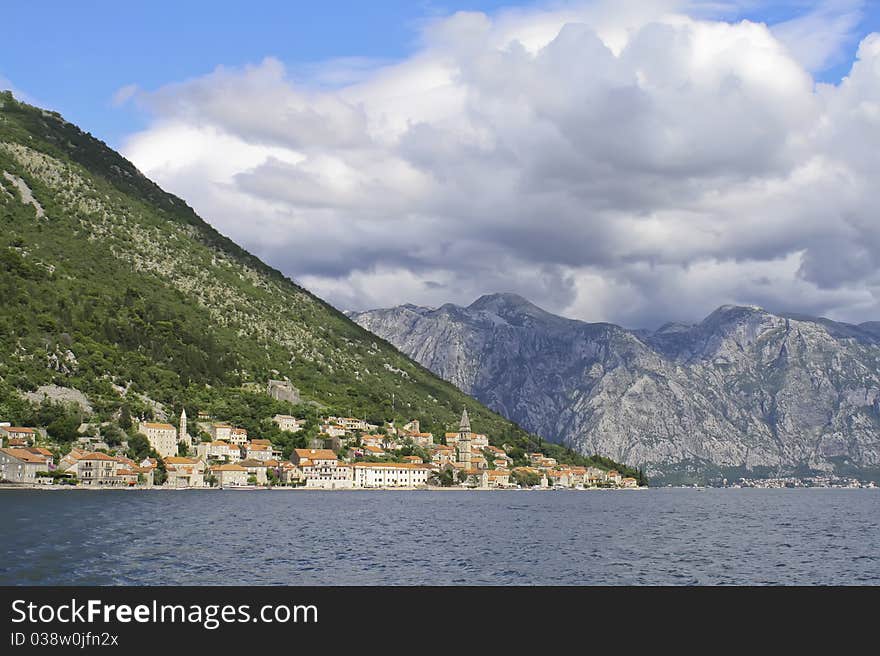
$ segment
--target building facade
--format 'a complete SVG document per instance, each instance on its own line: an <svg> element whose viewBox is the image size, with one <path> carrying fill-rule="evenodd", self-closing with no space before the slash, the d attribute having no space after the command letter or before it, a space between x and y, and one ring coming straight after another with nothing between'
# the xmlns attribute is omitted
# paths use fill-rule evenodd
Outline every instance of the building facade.
<svg viewBox="0 0 880 656"><path fill-rule="evenodd" d="M138 431L146 436L151 446L163 459L170 456L176 456L178 451L178 431L173 425L165 423L145 422L141 422L138 427Z"/></svg>
<svg viewBox="0 0 880 656"><path fill-rule="evenodd" d="M425 464L403 463L360 463L353 464L354 476L354 486L361 488L398 487L418 487L427 485L427 480L432 468Z"/></svg>
<svg viewBox="0 0 880 656"><path fill-rule="evenodd" d="M37 473L49 470L49 462L44 455L21 448L0 448L0 480L17 483L35 483L37 479Z"/></svg>

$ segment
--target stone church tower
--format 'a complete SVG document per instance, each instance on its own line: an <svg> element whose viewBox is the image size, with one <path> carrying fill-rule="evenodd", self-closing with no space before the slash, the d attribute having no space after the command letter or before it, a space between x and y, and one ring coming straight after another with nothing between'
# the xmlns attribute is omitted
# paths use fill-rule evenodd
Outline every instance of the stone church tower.
<svg viewBox="0 0 880 656"><path fill-rule="evenodd" d="M464 408L460 422L458 442L457 443L457 460L465 465L465 469L472 469L472 436L470 423L466 408Z"/></svg>
<svg viewBox="0 0 880 656"><path fill-rule="evenodd" d="M187 417L186 413L185 408L183 408L181 414L179 423L178 440L184 442L188 449L192 447L191 439L187 431Z"/></svg>

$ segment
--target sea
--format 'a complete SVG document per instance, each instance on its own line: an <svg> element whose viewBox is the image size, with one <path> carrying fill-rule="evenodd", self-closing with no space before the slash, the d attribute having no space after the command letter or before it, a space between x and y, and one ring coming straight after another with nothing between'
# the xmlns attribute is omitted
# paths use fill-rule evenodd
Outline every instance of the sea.
<svg viewBox="0 0 880 656"><path fill-rule="evenodd" d="M0 585L658 585L880 585L880 489L658 489L640 490L476 491L106 490L0 490Z"/></svg>

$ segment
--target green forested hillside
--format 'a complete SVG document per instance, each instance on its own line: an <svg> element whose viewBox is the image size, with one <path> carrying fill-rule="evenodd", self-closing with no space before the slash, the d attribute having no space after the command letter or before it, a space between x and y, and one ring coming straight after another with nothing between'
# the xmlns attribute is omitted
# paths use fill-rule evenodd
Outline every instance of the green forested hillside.
<svg viewBox="0 0 880 656"><path fill-rule="evenodd" d="M268 378L289 378L313 409L361 417L374 421L420 419L424 430L440 433L455 426L463 406L467 405L475 430L488 433L494 443L510 442L532 449L542 442L457 390L234 244L197 216L181 199L162 191L123 157L57 115L18 102L7 92L0 99L0 418L22 423L47 423L58 414L22 401L21 393L49 384L78 389L87 396L98 421L118 417L121 409L148 416L156 410L150 401L158 401L170 416L185 406L190 414L203 410L259 431L266 412L292 409L246 387L264 386ZM562 448L544 443L544 450L568 460Z"/></svg>

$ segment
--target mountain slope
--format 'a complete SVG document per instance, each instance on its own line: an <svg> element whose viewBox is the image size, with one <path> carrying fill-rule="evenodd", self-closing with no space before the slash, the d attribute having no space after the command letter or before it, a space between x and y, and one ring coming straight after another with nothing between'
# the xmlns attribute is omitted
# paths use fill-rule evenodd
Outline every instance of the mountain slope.
<svg viewBox="0 0 880 656"><path fill-rule="evenodd" d="M436 310L409 305L351 315L358 323L391 342L442 377L528 429L587 453L599 452L647 469L656 481L696 481L719 477L819 470L876 477L880 472L880 336L874 325L853 326L816 318L773 315L759 308L723 306L697 325L669 324L656 331L630 331L611 324L591 324L550 315L516 295L499 294L482 297L466 309L448 304Z"/></svg>
<svg viewBox="0 0 880 656"><path fill-rule="evenodd" d="M264 394L247 392L247 385L264 389L268 378L289 378L307 403L319 404L323 411L379 420L420 418L424 429L440 433L455 426L465 404L477 429L494 439L533 448L542 441L477 403L234 244L198 217L182 200L159 189L124 158L57 115L18 102L7 92L0 97L0 419L41 422L44 418L21 395L52 385L85 393L97 421L119 416L123 405L137 414L173 416L185 406L191 415L201 409L259 430L259 412L279 411Z"/></svg>

